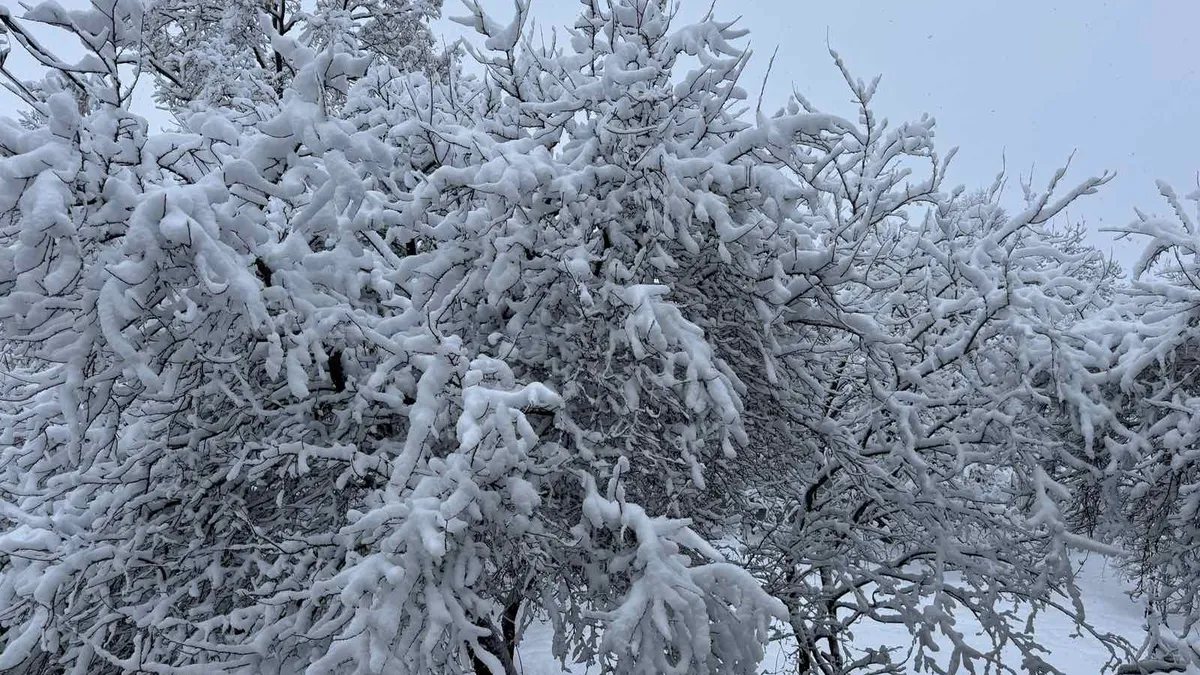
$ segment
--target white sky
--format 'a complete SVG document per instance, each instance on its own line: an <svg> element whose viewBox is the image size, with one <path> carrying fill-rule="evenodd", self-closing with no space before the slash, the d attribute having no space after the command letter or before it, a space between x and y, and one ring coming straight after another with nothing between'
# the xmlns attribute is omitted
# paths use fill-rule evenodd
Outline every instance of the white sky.
<svg viewBox="0 0 1200 675"><path fill-rule="evenodd" d="M1114 242L1098 228L1123 226L1132 218L1134 205L1154 213L1167 211L1155 189L1155 179L1166 179L1182 194L1196 189L1200 158L1200 78L1193 34L1200 23L1200 0L912 0L902 3L879 0L843 0L821 3L808 0L717 0L718 17L740 18L755 54L743 86L756 96L771 51L780 48L763 103L767 110L782 104L794 86L816 104L832 112L852 114L846 89L826 50L826 37L858 77L884 76L876 101L877 112L897 122L929 113L937 117L941 152L960 146L950 180L972 187L989 185L1005 156L1010 175L1010 200L1017 200L1016 179L1031 172L1040 185L1075 151L1070 177L1081 179L1108 169L1118 175L1100 194L1085 198L1067 216L1088 222L1095 243L1127 265L1139 252L1128 242ZM572 23L580 5L576 0L533 0L532 14L541 31ZM682 0L683 21L706 11L711 0ZM481 0L501 20L513 15L512 0ZM443 19L436 27L449 41L462 34L463 28ZM16 101L0 91L0 115L15 111ZM446 16L465 14L458 0L446 0ZM64 6L81 6L84 0L60 0ZM4 4L19 12L16 0L0 0Z"/></svg>

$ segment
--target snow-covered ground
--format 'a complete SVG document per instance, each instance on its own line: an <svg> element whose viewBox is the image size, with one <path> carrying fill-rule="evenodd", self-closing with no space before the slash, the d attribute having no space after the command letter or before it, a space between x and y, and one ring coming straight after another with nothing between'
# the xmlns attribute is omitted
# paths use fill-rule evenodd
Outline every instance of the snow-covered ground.
<svg viewBox="0 0 1200 675"><path fill-rule="evenodd" d="M1137 646L1142 639L1143 623L1142 607L1127 596L1128 585L1103 558L1093 557L1083 562L1080 578L1088 619L1102 632L1121 634ZM1045 614L1036 622L1037 631L1049 653L1044 658L1070 675L1098 675L1109 659L1108 651L1089 635L1079 635L1071 622L1058 615ZM535 624L526 632L520 648L519 660L523 675L585 675L589 671L580 665L564 670L550 653L550 630L546 624ZM867 623L856 631L855 643L864 647L876 647L881 645L906 646L910 641L907 632L901 627ZM769 649L760 669L763 674L794 673L794 666L788 662L783 644ZM961 617L959 627L966 636L979 634L979 625L967 617ZM1020 658L1014 649L1012 656L1014 665L1019 664Z"/></svg>

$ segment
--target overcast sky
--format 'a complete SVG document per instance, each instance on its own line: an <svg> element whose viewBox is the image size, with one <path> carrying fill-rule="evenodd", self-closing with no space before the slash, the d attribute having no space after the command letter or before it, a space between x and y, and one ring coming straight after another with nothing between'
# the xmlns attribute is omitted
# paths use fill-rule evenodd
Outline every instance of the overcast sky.
<svg viewBox="0 0 1200 675"><path fill-rule="evenodd" d="M1086 221L1097 244L1127 265L1138 253L1130 243L1114 242L1098 228L1124 225L1132 218L1134 205L1153 212L1166 212L1154 180L1166 179L1182 194L1196 189L1200 158L1200 78L1194 31L1200 23L1200 0L911 0L901 3L878 0L843 0L821 3L808 0L716 0L719 17L739 17L755 55L745 77L745 88L756 95L770 55L778 46L779 54L766 90L766 109L782 105L793 86L830 112L849 113L848 94L826 50L827 38L859 78L884 77L876 101L877 112L897 122L929 113L937 117L941 152L960 147L951 181L973 187L989 185L1005 156L1012 181L1032 171L1039 185L1075 151L1070 177L1081 179L1108 169L1118 175L1100 194L1083 199L1068 215ZM572 22L581 5L575 0L533 0L533 18L543 32ZM705 12L711 0L682 0L683 21ZM481 0L500 19L513 15L512 0ZM463 28L443 19L436 27L448 41L462 34ZM446 16L465 14L458 0L446 0ZM16 107L12 97L0 97L0 115ZM65 6L81 6L85 0L61 0ZM1020 196L1013 183L1009 200ZM15 10L17 0L0 0Z"/></svg>
<svg viewBox="0 0 1200 675"><path fill-rule="evenodd" d="M744 88L756 94L772 50L780 49L765 95L771 109L784 102L793 85L815 103L832 112L849 112L847 91L828 54L826 37L859 78L884 77L876 101L878 111L895 123L927 112L937 117L940 148L960 147L951 179L973 187L989 185L1005 156L1012 179L1033 172L1039 185L1075 151L1070 176L1080 179L1107 169L1118 175L1100 194L1083 199L1068 217L1085 220L1092 230L1128 224L1134 206L1154 212L1166 212L1154 183L1166 179L1182 194L1196 189L1200 164L1200 78L1195 29L1200 23L1200 0L910 0L902 3L879 0L716 0L719 17L740 17L755 55ZM571 23L580 6L575 0L533 0L532 14L544 30ZM1137 255L1129 242L1111 242L1111 235L1095 234L1094 241L1127 265ZM483 0L484 6L505 19L513 14L512 0ZM682 0L685 19L706 11L711 0ZM439 27L449 39L462 34L458 26L444 20ZM446 16L464 14L455 0L446 0ZM1020 197L1013 184L1010 198Z"/></svg>

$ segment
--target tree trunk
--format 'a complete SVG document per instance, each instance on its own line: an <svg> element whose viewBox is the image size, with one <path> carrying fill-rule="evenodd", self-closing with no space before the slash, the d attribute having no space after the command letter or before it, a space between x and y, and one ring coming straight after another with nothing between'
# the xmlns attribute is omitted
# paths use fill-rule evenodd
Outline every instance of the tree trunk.
<svg viewBox="0 0 1200 675"><path fill-rule="evenodd" d="M501 617L501 624L499 631L495 626L491 626L491 634L479 640L479 647L498 660L503 670L498 673L490 668L477 652L472 651L472 664L475 675L517 675L515 664L515 652L517 636L517 622L521 601L518 597L507 604Z"/></svg>

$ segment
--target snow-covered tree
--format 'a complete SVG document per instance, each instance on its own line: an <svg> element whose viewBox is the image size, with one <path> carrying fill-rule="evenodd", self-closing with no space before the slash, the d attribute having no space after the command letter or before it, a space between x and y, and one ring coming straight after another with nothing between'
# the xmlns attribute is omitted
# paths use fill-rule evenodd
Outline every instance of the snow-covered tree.
<svg viewBox="0 0 1200 675"><path fill-rule="evenodd" d="M674 30L659 3L629 1L591 10L571 55L519 45L521 20L500 27L478 11L470 21L487 34L489 82L442 86L384 64L365 74L366 60L331 44L292 41L286 56L296 71L281 88L281 106L252 126L233 126L220 110L190 109L180 133L155 135L111 93L114 81L81 77L83 105L51 83L80 71L59 63L37 108L46 125L34 132L5 127L1 318L9 360L4 373L3 518L4 667L88 672L511 673L518 630L534 613L550 614L566 659L598 660L615 673L754 672L770 618L784 616L783 606L688 527L688 487L703 482L703 463L746 444L738 375L717 354L705 325L725 308L704 303L705 287L735 289L757 274L755 253L770 225L739 207L750 167L734 163L769 136L838 125L828 116L797 114L748 130L727 110L745 54L728 46L730 27L711 20ZM130 2L57 17L79 31L103 26ZM674 63L685 52L704 66L680 81ZM331 90L345 99L339 117L324 105Z"/></svg>
<svg viewBox="0 0 1200 675"><path fill-rule="evenodd" d="M316 48L338 45L353 51L358 49L402 71L446 75L451 58L437 49L428 23L440 15L443 0L320 0L313 5L291 0L145 0L144 63L157 79L157 100L172 109L191 104L229 106L235 103L244 106L267 102L276 103L298 68L278 39L299 39Z"/></svg>
<svg viewBox="0 0 1200 675"><path fill-rule="evenodd" d="M772 627L796 642L800 672L897 670L899 660L882 651L850 652L849 633L865 619L906 625L922 666L941 667L928 653L948 642L952 665L1001 667L1000 648L1015 644L1029 670L1049 670L1028 615L1061 610L1086 629L1068 552L1094 544L1071 530L1069 487L1108 475L1065 440L1110 420L1101 338L1079 334L1110 296L1107 264L1051 218L1107 180L1102 175L1060 194L1061 172L1015 216L999 207L1000 183L982 194L942 190L947 164L934 153L932 119L891 128L870 109L875 86L846 78L859 105L857 122L817 111L800 96L774 116L743 108L741 30L710 15L683 26L665 0L586 0L562 44L530 41L526 0L506 24L466 1L480 76L435 64L427 24L440 2L292 3L101 0L71 13L47 2L25 16L79 35L89 56L65 64L0 7L5 29L49 71L39 82L6 81L33 112L0 130L0 671L85 673L514 673L521 632L535 619L553 626L556 656L616 673L753 673ZM129 107L137 68L152 68L180 129L155 135ZM978 618L988 637L973 642L953 622L963 610Z"/></svg>
<svg viewBox="0 0 1200 675"><path fill-rule="evenodd" d="M1172 213L1165 218L1141 213L1125 232L1145 237L1150 241L1134 268L1134 279L1119 288L1111 308L1089 320L1079 333L1089 339L1075 359L1078 364L1076 423L1093 470L1085 472L1092 499L1084 504L1098 534L1127 549L1126 567L1137 584L1137 595L1147 604L1148 640L1142 653L1144 664L1200 664L1200 644L1196 638L1200 617L1200 457L1196 449L1200 435L1200 391L1196 387L1200 284L1200 236L1195 215L1167 184L1158 185ZM1200 202L1200 191L1188 197L1193 204Z"/></svg>
<svg viewBox="0 0 1200 675"><path fill-rule="evenodd" d="M906 667L891 654L849 649L854 627L867 620L906 625L913 634L917 663L938 669L931 651L950 643L949 665L987 661L1000 668L1051 669L1027 615L1044 610L1063 612L1086 629L1069 555L1070 549L1093 544L1073 535L1060 511L1067 493L1047 469L1062 449L1046 429L1057 422L1055 351L1079 319L1107 303L1110 268L1095 251L1079 245L1079 231L1057 232L1048 223L1075 199L1107 181L1100 176L1056 196L1061 171L1043 193L1026 188L1027 207L1012 217L997 205L1001 181L984 193L940 192L946 164L933 153L933 120L927 119L890 129L869 107L876 86L845 77L859 105L859 125L845 133L803 137L770 149L764 160L796 177L797 207L772 219L781 230L772 300L777 308L762 350L771 367L747 405L762 417L751 453L742 453L743 514L750 522L746 558L774 594L788 602L799 671L831 673ZM977 618L988 637L974 641L954 627L964 612ZM1007 645L1020 649L1024 664L1006 663L1000 652ZM813 108L799 97L792 110ZM1119 649L1114 636L1099 636Z"/></svg>

